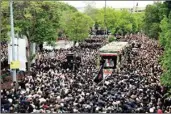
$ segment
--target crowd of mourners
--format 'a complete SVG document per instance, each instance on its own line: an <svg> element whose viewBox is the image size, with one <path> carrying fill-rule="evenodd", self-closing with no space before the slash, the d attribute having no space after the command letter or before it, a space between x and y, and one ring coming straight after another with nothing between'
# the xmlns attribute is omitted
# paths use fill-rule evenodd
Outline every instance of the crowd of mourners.
<svg viewBox="0 0 171 114"><path fill-rule="evenodd" d="M160 112L171 113L171 104L169 99L167 100L163 97L167 89L160 84L159 78L162 73L161 67L158 61L159 56L161 55L163 51L158 45L156 41L146 38L148 37L137 35L133 35L131 36L127 36L122 40L130 42L132 49L130 52L130 56L127 61L123 63L118 72L115 72L104 81L104 84L100 84L98 85L94 83L93 78L98 74L99 70L97 67L97 62L98 48L93 48L96 46L96 42L91 42L94 47L87 47L85 42L83 47L80 46L69 49L63 49L50 51L46 50L40 51L37 55L35 63L31 65L31 73L18 82L19 84L17 89L13 88L9 90L1 90L1 112L8 113L12 113L16 112L21 113L31 113L33 112L44 113L103 113L153 113ZM72 69L62 67L62 63L67 61L66 56L68 53L72 53L76 54L81 57L81 63L75 73ZM105 41L101 40L103 46Z"/></svg>
<svg viewBox="0 0 171 114"><path fill-rule="evenodd" d="M1 42L1 50L0 54L1 58L1 70L6 71L4 70L8 70L6 69L8 66L8 46L6 42Z"/></svg>

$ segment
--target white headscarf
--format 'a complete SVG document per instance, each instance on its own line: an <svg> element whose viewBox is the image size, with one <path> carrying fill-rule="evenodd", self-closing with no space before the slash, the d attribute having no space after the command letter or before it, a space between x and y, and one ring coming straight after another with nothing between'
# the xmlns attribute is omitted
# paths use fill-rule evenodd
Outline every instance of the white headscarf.
<svg viewBox="0 0 171 114"><path fill-rule="evenodd" d="M40 103L45 102L46 102L46 99L42 98L39 99Z"/></svg>
<svg viewBox="0 0 171 114"><path fill-rule="evenodd" d="M11 104L13 100L10 98L8 100Z"/></svg>
<svg viewBox="0 0 171 114"><path fill-rule="evenodd" d="M154 112L154 108L150 108L149 110L151 114L152 113Z"/></svg>

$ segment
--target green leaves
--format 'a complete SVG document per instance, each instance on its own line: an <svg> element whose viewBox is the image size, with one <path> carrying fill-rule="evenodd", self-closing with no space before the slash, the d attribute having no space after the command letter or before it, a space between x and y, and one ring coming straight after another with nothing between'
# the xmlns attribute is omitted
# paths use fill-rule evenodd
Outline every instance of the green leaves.
<svg viewBox="0 0 171 114"><path fill-rule="evenodd" d="M132 29L133 33L136 33L142 30L144 22L143 23L144 16L144 12L140 12L142 13L133 13L132 15L133 17L131 23L132 21Z"/></svg>
<svg viewBox="0 0 171 114"><path fill-rule="evenodd" d="M160 32L161 32L160 24L161 20L165 17L163 16L168 14L167 13L168 10L165 4L159 3L157 3L153 5L149 5L146 7L144 19L144 30L147 35L152 38L158 39L159 33Z"/></svg>
<svg viewBox="0 0 171 114"><path fill-rule="evenodd" d="M84 13L89 16L94 20L96 19L96 14L98 11L98 9L94 8L94 4L95 6L94 2L92 2L88 4L87 5L85 8Z"/></svg>
<svg viewBox="0 0 171 114"><path fill-rule="evenodd" d="M160 33L159 40L160 44L164 47L165 51L162 59L162 64L164 71L163 75L161 76L161 80L162 84L164 84L166 86L171 87L171 44L170 46L171 42L171 20L170 22L171 18L171 11L170 14L169 13L168 17L165 15L160 24L161 31Z"/></svg>
<svg viewBox="0 0 171 114"><path fill-rule="evenodd" d="M170 58L171 52L171 48L168 48L165 52L163 60L163 67L165 70L165 71L161 77L161 80L162 84L165 84L163 85L171 87L171 56Z"/></svg>
<svg viewBox="0 0 171 114"><path fill-rule="evenodd" d="M106 20L106 25L108 29L113 33L111 34L120 33L128 33L132 32L134 33L140 31L142 26L143 16L144 16L143 13L138 13L140 14L134 13L136 14L132 14L128 11L126 10L119 11L115 10L112 8L106 8L106 16L105 14L105 10L104 8L100 9L96 9L94 8L90 5L89 4L86 8L85 13L90 16L93 20L99 24L102 29L106 28L105 27L104 16Z"/></svg>
<svg viewBox="0 0 171 114"><path fill-rule="evenodd" d="M9 15L8 11L9 13L9 7L8 9L9 5L8 2L1 2L1 17L2 15L1 20L1 32L0 30L1 34L1 38L0 41L5 41L9 40L9 36L7 34L9 30L10 32L9 23L10 25L9 17L10 19Z"/></svg>
<svg viewBox="0 0 171 114"><path fill-rule="evenodd" d="M69 36L70 40L77 41L81 41L86 38L88 37L89 29L92 25L93 27L93 23L94 23L92 19L88 16L79 12L71 12L69 13L65 13L63 16L62 27L67 35Z"/></svg>
<svg viewBox="0 0 171 114"><path fill-rule="evenodd" d="M159 38L160 43L164 48L166 43L167 43L167 39L166 35L168 31L168 19L165 15L163 19L160 23L160 27L162 31L161 33L160 31Z"/></svg>
<svg viewBox="0 0 171 114"><path fill-rule="evenodd" d="M23 35L27 37L29 41L38 43L50 40L55 41L56 41L58 30L60 26L60 22L61 10L60 8L64 6L66 7L64 9L76 10L74 8L63 3L57 2L40 2L20 1L16 1L13 6L14 16L14 21L15 33L17 34ZM3 5L3 14L7 17L3 17L2 19L3 21L2 26L3 24L3 31L1 31L3 34L3 38L6 38L7 36L7 32L10 31L10 27L7 26L10 25L9 16L9 6L8 2L3 2L2 7Z"/></svg>

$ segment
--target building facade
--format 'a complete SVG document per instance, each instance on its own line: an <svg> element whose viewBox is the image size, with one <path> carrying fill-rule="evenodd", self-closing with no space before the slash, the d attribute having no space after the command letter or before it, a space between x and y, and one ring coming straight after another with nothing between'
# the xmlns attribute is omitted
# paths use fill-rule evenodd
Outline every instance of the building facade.
<svg viewBox="0 0 171 114"><path fill-rule="evenodd" d="M136 6L132 8L113 8L116 10L127 10L133 13L144 12L145 11L145 7L138 7Z"/></svg>

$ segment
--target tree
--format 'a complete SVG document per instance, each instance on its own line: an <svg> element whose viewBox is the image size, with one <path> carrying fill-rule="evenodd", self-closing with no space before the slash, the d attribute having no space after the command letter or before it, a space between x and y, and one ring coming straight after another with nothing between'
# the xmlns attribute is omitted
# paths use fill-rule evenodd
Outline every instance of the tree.
<svg viewBox="0 0 171 114"><path fill-rule="evenodd" d="M125 10L119 11L112 9L114 8L107 7L106 10L106 17L105 15L107 29L109 29L110 30L112 34L119 33L123 34L123 35L127 33L134 32L135 32L139 31L141 26L142 26L142 20L143 14L139 15L131 14L129 11ZM97 10L93 9L97 12L95 13L93 13L93 18L92 18L103 30L105 26L104 21L104 8L100 8L102 9L95 9ZM87 13L89 11L88 9ZM89 16L91 13L90 11L90 13Z"/></svg>
<svg viewBox="0 0 171 114"><path fill-rule="evenodd" d="M84 13L89 16L94 20L95 20L97 12L98 12L98 9L93 6L95 6L95 2L92 1L92 2L87 3L85 9L84 8Z"/></svg>
<svg viewBox="0 0 171 114"><path fill-rule="evenodd" d="M118 24L119 22L118 27L120 32L121 30L124 36L126 33L129 33L133 31L132 27L133 29L133 20L134 22L133 17L131 14L132 13L130 13L126 10L122 10L119 18L121 19L119 20Z"/></svg>
<svg viewBox="0 0 171 114"><path fill-rule="evenodd" d="M56 41L57 35L57 28L59 28L59 15L60 13L58 9L58 2L38 2L20 1L16 1L18 2L14 2L13 6L14 16L14 20L15 34L17 34L21 37L24 36L26 36L29 45L28 46L28 50L29 54L27 57L28 60L31 60L29 59L32 55L31 48L31 44L34 42L39 44L45 42L45 41L49 42ZM3 29L2 31L4 35L3 37L6 38L5 36L10 30L9 28L8 30L9 23L8 18L5 17L9 17L9 7L8 2L4 2L3 7L3 19L2 19L4 23L3 24ZM30 65L31 64L28 64L28 68ZM30 63L30 61L27 62Z"/></svg>
<svg viewBox="0 0 171 114"><path fill-rule="evenodd" d="M8 2L2 2L1 0L1 17L2 15L1 20L1 32L0 30L1 34L1 39L0 40L3 41L8 41L9 39L9 37L7 33L10 31L10 19L9 21L10 16L8 12L11 12L9 10L9 6Z"/></svg>
<svg viewBox="0 0 171 114"><path fill-rule="evenodd" d="M171 31L170 33L171 29L171 11L170 13L167 17L167 15L165 15L161 22L160 27L162 32L160 32L160 36L159 39L160 43L164 48L165 50L162 58L162 62L161 63L164 70L164 71L161 77L161 83L166 86L169 87L171 87L171 56L170 58L171 54Z"/></svg>
<svg viewBox="0 0 171 114"><path fill-rule="evenodd" d="M60 24L59 31L60 37L65 37L66 39L67 33L66 34L67 29L67 23L66 23L69 19L67 18L70 18L70 14L74 14L73 13L78 11L69 10L65 10L67 11L62 11L60 19Z"/></svg>
<svg viewBox="0 0 171 114"><path fill-rule="evenodd" d="M31 56L32 55L31 48L31 43L34 42L39 44L45 42L45 41L49 42L56 41L57 35L56 36L57 30L57 29L59 26L59 21L58 23L59 17L59 13L61 12L58 12L56 3L54 2L29 2L23 1L25 2L15 2L14 7L15 14L14 12L15 21L14 21L16 26L21 29L18 31L17 31L21 37L23 35L27 37L28 43L28 50L29 54L28 59L29 60L29 56ZM30 60L29 62L28 60L28 69L30 65Z"/></svg>
<svg viewBox="0 0 171 114"><path fill-rule="evenodd" d="M65 3L61 2L39 2L17 1L19 2L14 2L14 11L15 33L17 33L21 36L22 35L26 35L28 38L29 42L43 43L45 41L49 41L47 42L54 41L55 41L57 37L56 34L58 32L60 23L60 18L63 12L66 11L76 11L78 10L74 7ZM3 38L6 39L7 35L8 37L7 32L11 31L10 30L9 13L9 2L2 2L2 15L3 13L2 22L3 20L2 26L3 24L2 33L4 34Z"/></svg>
<svg viewBox="0 0 171 114"><path fill-rule="evenodd" d="M156 3L153 5L148 5L145 10L144 23L144 28L143 26L145 34L152 38L158 39L159 33L160 32L161 32L160 26L160 22L164 17L165 14L166 16L168 9L167 10L166 5L161 3Z"/></svg>
<svg viewBox="0 0 171 114"><path fill-rule="evenodd" d="M164 54L163 60L163 64L164 72L161 77L161 83L166 86L171 87L171 56L170 58L171 52L171 48L170 48L166 50Z"/></svg>
<svg viewBox="0 0 171 114"><path fill-rule="evenodd" d="M140 13L134 13L132 14L133 18L132 22L133 26L132 29L133 33L136 33L142 31L143 25L144 24L143 21L144 16L144 12Z"/></svg>
<svg viewBox="0 0 171 114"><path fill-rule="evenodd" d="M171 1L166 1L163 3L164 9L165 7L166 16L168 17L171 10Z"/></svg>
<svg viewBox="0 0 171 114"><path fill-rule="evenodd" d="M106 20L106 24L107 28L111 31L112 34L115 33L115 30L117 26L117 23L119 18L117 12L118 11L116 11L112 8L106 8L106 17L105 15ZM103 30L105 28L104 19L104 8L100 8L102 9L97 10L96 15L94 20Z"/></svg>
<svg viewBox="0 0 171 114"><path fill-rule="evenodd" d="M66 33L68 37L69 35L69 39L74 41L75 43L73 44L76 44L76 42L81 41L88 37L89 29L91 27L92 27L94 22L93 21L90 17L86 15L79 12L70 12L72 13L67 13L64 17L63 21L65 21L62 23L65 23L63 28L65 29L65 33Z"/></svg>
<svg viewBox="0 0 171 114"><path fill-rule="evenodd" d="M61 2L57 2L56 5L57 6L59 11L61 12L66 11L77 12L78 10L74 7L70 5L67 3Z"/></svg>
<svg viewBox="0 0 171 114"><path fill-rule="evenodd" d="M168 31L169 27L168 21L169 21L167 17L165 16L162 21L161 20L160 27L162 32L160 32L159 37L159 41L162 46L165 47L167 43L168 39L166 36L168 33L166 33L170 31Z"/></svg>

